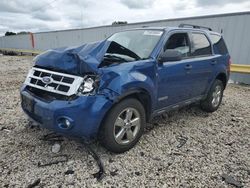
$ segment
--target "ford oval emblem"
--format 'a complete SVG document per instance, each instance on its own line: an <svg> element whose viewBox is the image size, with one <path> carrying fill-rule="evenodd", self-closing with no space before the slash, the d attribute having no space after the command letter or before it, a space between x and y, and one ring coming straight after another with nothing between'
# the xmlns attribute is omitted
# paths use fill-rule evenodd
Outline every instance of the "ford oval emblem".
<svg viewBox="0 0 250 188"><path fill-rule="evenodd" d="M53 79L51 77L47 76L46 76L42 78L42 82L46 84L49 84L53 82Z"/></svg>

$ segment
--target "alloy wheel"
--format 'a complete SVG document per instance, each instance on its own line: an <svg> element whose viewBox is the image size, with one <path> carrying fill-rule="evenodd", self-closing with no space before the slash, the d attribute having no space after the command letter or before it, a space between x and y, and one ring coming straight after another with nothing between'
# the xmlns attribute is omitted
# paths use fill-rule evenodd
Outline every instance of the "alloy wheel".
<svg viewBox="0 0 250 188"><path fill-rule="evenodd" d="M122 144L122 145L131 143L136 137L140 129L141 125L141 121L139 112L134 108L129 107L129 108L124 109L118 116L114 124L114 128L113 132L115 140L118 144Z"/></svg>
<svg viewBox="0 0 250 188"><path fill-rule="evenodd" d="M212 98L213 96L212 101L212 105L215 107L217 107L220 103L222 95L222 89L218 84L215 88L213 93L212 94Z"/></svg>

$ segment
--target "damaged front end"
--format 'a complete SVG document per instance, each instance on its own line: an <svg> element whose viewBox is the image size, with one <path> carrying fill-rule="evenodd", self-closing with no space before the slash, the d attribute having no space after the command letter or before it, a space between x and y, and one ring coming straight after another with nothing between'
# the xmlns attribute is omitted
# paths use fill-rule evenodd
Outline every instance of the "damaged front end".
<svg viewBox="0 0 250 188"><path fill-rule="evenodd" d="M78 136L86 139L90 139L96 136L103 117L112 105L115 92L108 89L104 89L100 90L100 84L104 84L101 80L102 72L98 67L109 45L110 44L106 41L96 43L83 45L76 48L65 48L50 50L38 56L34 60L34 66L30 71L21 90L22 108L31 120L37 122L40 126L65 135Z"/></svg>
<svg viewBox="0 0 250 188"><path fill-rule="evenodd" d="M101 69L99 69L102 65L104 56L110 46L111 42L106 40L100 42L85 44L81 46L72 48L61 48L57 49L49 50L37 56L34 60L34 67L30 71L24 84L27 85L27 89L42 98L45 98L49 100L59 99L64 100L70 100L74 99L78 96L82 96L95 95L98 91L99 86L101 77L103 73ZM47 84L45 78L49 79ZM106 93L102 91L101 94L103 95ZM40 90L45 90L45 92L40 92ZM109 93L105 95L109 98Z"/></svg>

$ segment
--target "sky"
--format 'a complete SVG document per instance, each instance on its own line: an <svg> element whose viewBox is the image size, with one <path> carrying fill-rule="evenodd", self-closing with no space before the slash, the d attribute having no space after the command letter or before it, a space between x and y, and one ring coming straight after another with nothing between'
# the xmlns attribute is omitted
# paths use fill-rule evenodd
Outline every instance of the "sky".
<svg viewBox="0 0 250 188"><path fill-rule="evenodd" d="M3 36L6 31L19 32L23 31L36 32L59 30L72 29L105 25L110 25L115 21L126 21L130 23L163 19L186 17L207 15L224 13L250 11L250 0L169 0L94 0L42 0L38 1L32 0L0 0L0 36Z"/></svg>

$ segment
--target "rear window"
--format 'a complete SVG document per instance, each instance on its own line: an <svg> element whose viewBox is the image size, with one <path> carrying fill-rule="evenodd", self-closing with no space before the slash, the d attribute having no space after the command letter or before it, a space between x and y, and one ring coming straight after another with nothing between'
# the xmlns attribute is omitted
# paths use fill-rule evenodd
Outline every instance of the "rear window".
<svg viewBox="0 0 250 188"><path fill-rule="evenodd" d="M211 36L210 38L212 42L214 49L215 53L221 54L225 55L223 54L228 54L228 51L225 43L223 38L219 35L213 34L209 35Z"/></svg>
<svg viewBox="0 0 250 188"><path fill-rule="evenodd" d="M210 43L205 35L201 33L192 33L193 45L192 56L206 56L212 54L211 47Z"/></svg>

